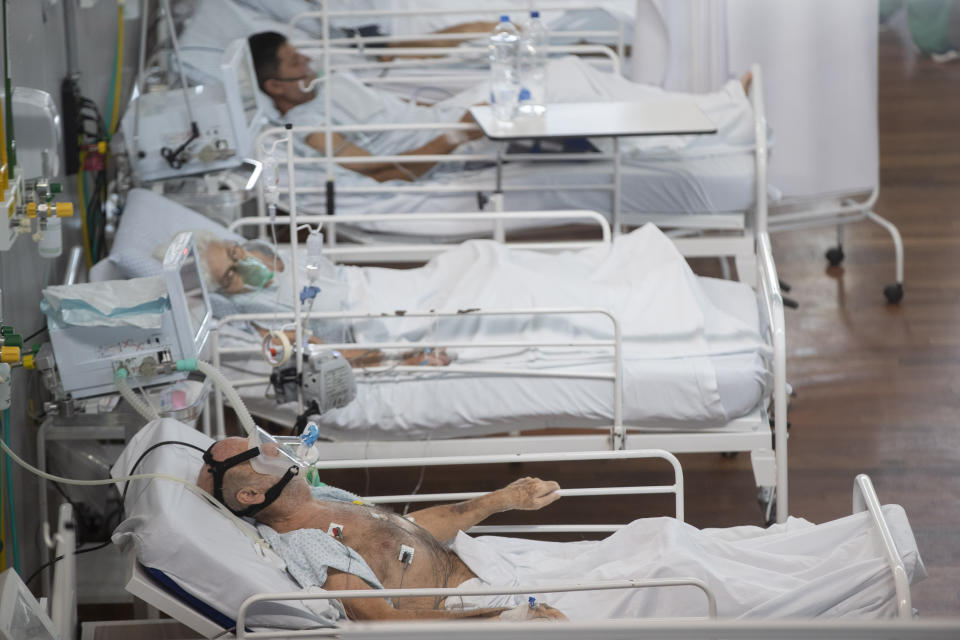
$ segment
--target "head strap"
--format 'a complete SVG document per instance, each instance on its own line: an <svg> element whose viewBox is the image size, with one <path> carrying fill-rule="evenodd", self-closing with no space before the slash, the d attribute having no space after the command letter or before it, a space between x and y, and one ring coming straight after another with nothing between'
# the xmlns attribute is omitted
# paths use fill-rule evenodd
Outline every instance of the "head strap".
<svg viewBox="0 0 960 640"><path fill-rule="evenodd" d="M293 464L280 479L264 494L265 498L261 503L253 504L242 510L236 510L227 505L223 496L223 482L226 472L230 469L261 454L258 446L252 448L221 461L216 461L212 456L212 445L203 453L203 462L208 465L208 470L213 476L214 485L213 494L216 499L238 517L251 517L259 511L273 503L293 477L299 474L299 468Z"/></svg>

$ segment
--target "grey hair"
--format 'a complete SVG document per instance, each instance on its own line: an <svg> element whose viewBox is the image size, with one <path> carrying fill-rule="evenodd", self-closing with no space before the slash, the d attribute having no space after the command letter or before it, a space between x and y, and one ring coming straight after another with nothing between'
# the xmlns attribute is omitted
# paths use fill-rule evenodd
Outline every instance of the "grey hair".
<svg viewBox="0 0 960 640"><path fill-rule="evenodd" d="M195 229L197 230L187 230L192 232L197 253L200 260L199 268L208 292L215 292L220 289L220 285L213 277L210 271L206 258L207 250L211 243L227 243L231 241L221 237L215 233L207 230ZM153 257L162 263L170 243L169 241L157 246L152 253Z"/></svg>

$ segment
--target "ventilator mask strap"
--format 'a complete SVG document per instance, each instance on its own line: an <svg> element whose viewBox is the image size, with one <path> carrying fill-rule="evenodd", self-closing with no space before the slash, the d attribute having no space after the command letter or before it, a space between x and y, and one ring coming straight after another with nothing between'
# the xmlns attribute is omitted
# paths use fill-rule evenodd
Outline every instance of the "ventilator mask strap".
<svg viewBox="0 0 960 640"><path fill-rule="evenodd" d="M240 517L251 517L274 502L279 496L285 487L295 476L299 474L299 467L292 465L283 476L269 489L265 493L263 502L256 504L250 505L245 509L238 512L233 512Z"/></svg>
<svg viewBox="0 0 960 640"><path fill-rule="evenodd" d="M214 489L213 495L217 501L226 506L223 496L223 481L225 474L229 469L253 458L260 454L259 448L255 448L245 451L221 461L216 461L213 457L212 452L213 444L203 454L203 462L208 465L208 471L213 475Z"/></svg>
<svg viewBox="0 0 960 640"><path fill-rule="evenodd" d="M212 458L212 445L203 455L203 460L209 467L209 472L213 474L214 484L214 497L234 514L239 517L251 517L274 502L288 483L299 473L299 466L291 465L280 479L265 492L263 502L251 505L242 510L236 510L227 505L223 497L223 481L225 474L229 469L242 463L255 458L261 454L258 446L221 461L217 461Z"/></svg>

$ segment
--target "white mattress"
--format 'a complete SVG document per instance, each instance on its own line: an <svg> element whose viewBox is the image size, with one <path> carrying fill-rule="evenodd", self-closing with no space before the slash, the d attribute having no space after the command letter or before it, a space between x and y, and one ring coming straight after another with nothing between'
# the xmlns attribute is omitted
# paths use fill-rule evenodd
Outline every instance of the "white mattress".
<svg viewBox="0 0 960 640"><path fill-rule="evenodd" d="M667 160L621 167L621 210L625 212L686 214L743 211L752 207L754 200L754 155L747 153L733 155ZM610 190L587 190L565 191L549 188L557 185L610 184L612 175L609 163L601 162L594 164L550 162L548 166L514 163L504 167L504 186L531 185L533 189L525 191L507 191L505 195L505 211L521 211L583 209L607 213L612 212L612 194ZM475 191L460 194L442 193L351 194L338 192L336 196L336 213L353 215L386 213L479 211L478 194L489 196L495 185L495 167L468 171L436 173L430 182L421 181L417 183L441 186L475 187ZM446 223L371 223L363 225L363 230L384 233L424 235L448 235L478 233L489 229L489 223L460 221ZM298 195L298 205L304 213L325 213L325 196ZM314 177L303 171L298 171L298 185L311 184ZM525 222L508 228L529 227L533 223Z"/></svg>
<svg viewBox="0 0 960 640"><path fill-rule="evenodd" d="M454 375L442 368L429 367L423 374L358 376L358 398L347 407L323 415L319 422L328 437L338 440L442 438L554 427L567 428L611 425L613 418L613 386L610 380ZM624 420L627 425L650 431L681 431L752 430L752 423L726 422L749 413L761 403L767 383L768 371L762 351L670 359L624 358ZM744 284L708 278L698 279L713 305L761 332L757 302L753 290ZM295 404L278 405L264 395L264 387L246 387L239 390L251 412L282 424L292 424L297 414ZM696 402L687 402L698 391L689 383L692 377L715 375L721 414L706 420ZM228 377L249 378L252 372L267 373L265 362L247 358L226 361L222 368ZM575 368L581 372L611 372L610 358L598 359L591 353L590 361ZM650 408L650 397L660 398L657 409ZM667 414L657 411L663 407L673 407Z"/></svg>

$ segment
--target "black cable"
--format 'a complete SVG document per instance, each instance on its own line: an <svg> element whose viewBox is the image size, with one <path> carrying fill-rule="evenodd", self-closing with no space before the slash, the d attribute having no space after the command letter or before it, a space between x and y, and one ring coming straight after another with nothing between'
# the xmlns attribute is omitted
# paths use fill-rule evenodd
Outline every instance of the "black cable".
<svg viewBox="0 0 960 640"><path fill-rule="evenodd" d="M130 470L129 475L134 475L136 469L146 455L155 449L161 446L173 444L186 446L202 452L206 450L194 444L180 441L161 441L151 446L140 455ZM60 555L42 565L29 576L23 583L29 587L30 582L45 569L51 566L65 557ZM92 552L103 548L112 543L110 539L95 547L75 551L75 555ZM128 487L130 480L125 481L118 512L122 513L124 506ZM53 484L63 493L55 481ZM68 497L68 502L72 503ZM112 518L114 514L109 515Z"/></svg>
<svg viewBox="0 0 960 640"><path fill-rule="evenodd" d="M204 454L205 449L191 443L173 440L171 441L163 441L156 443L147 449L140 455L131 468L128 475L134 475L137 467L146 455L161 446L168 445L180 445L192 448ZM130 480L125 481L123 490L121 494L121 509L124 507Z"/></svg>
<svg viewBox="0 0 960 640"><path fill-rule="evenodd" d="M47 325L45 325L25 338L23 339L23 343L25 344L42 333L48 329Z"/></svg>
<svg viewBox="0 0 960 640"><path fill-rule="evenodd" d="M60 555L42 565L29 576L24 582L25 586L29 586L30 582L40 574L45 569L63 559L64 555ZM111 539L94 547L75 551L73 555L79 555L101 549L112 543Z"/></svg>

